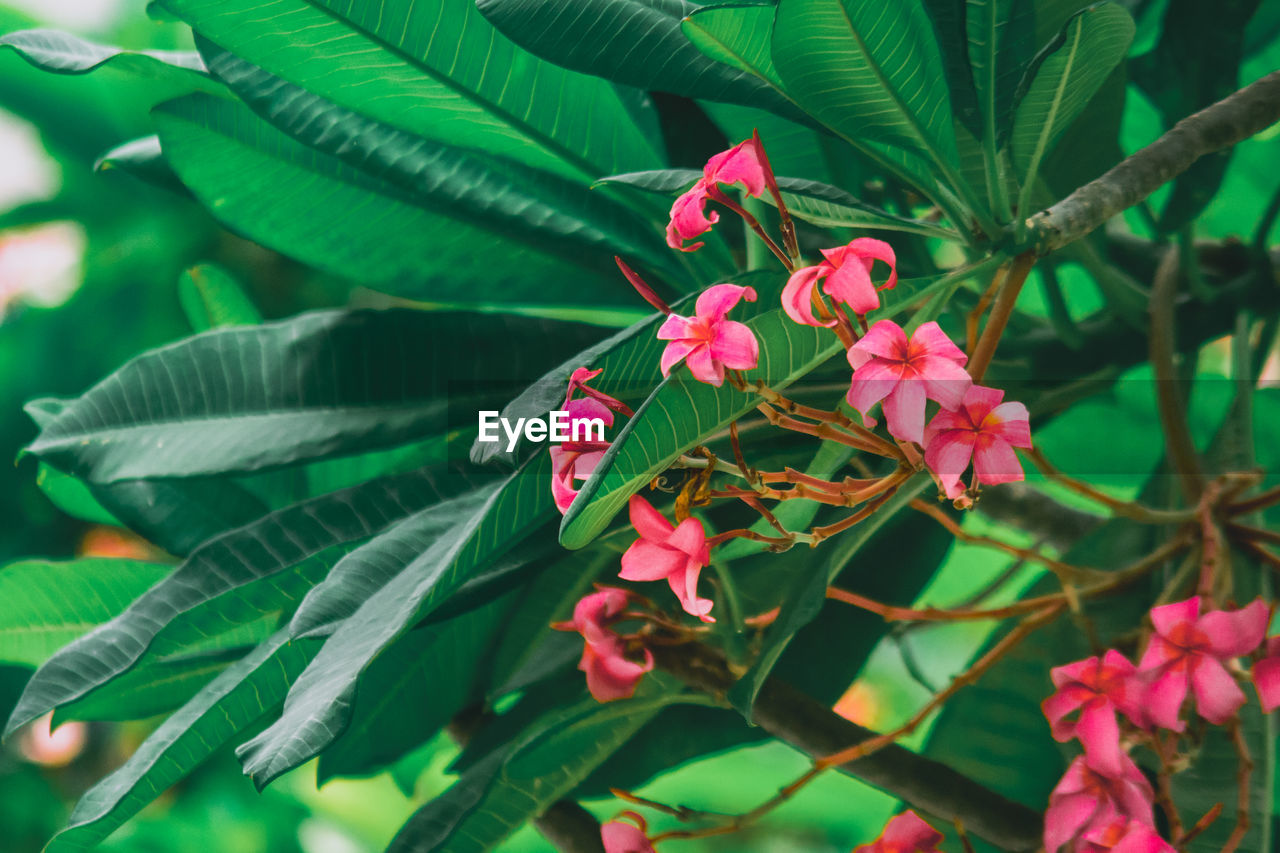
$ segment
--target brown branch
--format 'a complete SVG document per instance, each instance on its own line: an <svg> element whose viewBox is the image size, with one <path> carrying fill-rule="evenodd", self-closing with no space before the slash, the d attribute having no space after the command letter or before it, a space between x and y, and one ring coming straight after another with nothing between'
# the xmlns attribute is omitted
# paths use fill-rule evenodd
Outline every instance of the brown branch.
<svg viewBox="0 0 1280 853"><path fill-rule="evenodd" d="M1280 119L1280 70L1265 76L1228 97L1180 121L1172 129L1101 176L1028 220L1029 232L1038 254L1043 255L1085 236L1115 215L1139 202L1192 165L1200 157L1234 145L1265 129Z"/></svg>
<svg viewBox="0 0 1280 853"><path fill-rule="evenodd" d="M1001 286L987 322L972 352L967 369L975 382L981 381L994 355L1024 283L1036 259L1033 253L1025 253L1017 258Z"/></svg>
<svg viewBox="0 0 1280 853"><path fill-rule="evenodd" d="M835 768L883 790L940 819L950 821L959 817L970 832L1010 852L1028 853L1041 846L1042 818L1038 812L1009 800L943 764L892 744L875 754ZM875 738L877 733L844 720L821 703L774 677L765 680L753 708L753 720L768 733L811 756L829 755L851 743ZM686 644L677 648L653 649L658 665L695 689L724 698L735 680L720 653L700 644Z"/></svg>
<svg viewBox="0 0 1280 853"><path fill-rule="evenodd" d="M576 802L569 800L561 800L551 805L541 816L534 819L534 826L543 837L561 853L604 853L600 823L593 815Z"/></svg>
<svg viewBox="0 0 1280 853"><path fill-rule="evenodd" d="M1181 395L1174 360L1176 351L1174 309L1180 277L1179 258L1175 247L1170 247L1158 267L1150 297L1149 357L1153 367L1156 383L1157 405L1170 463L1178 475L1183 494L1188 504L1195 504L1203 493L1204 479L1202 467L1191 437L1186 412L1186 402Z"/></svg>

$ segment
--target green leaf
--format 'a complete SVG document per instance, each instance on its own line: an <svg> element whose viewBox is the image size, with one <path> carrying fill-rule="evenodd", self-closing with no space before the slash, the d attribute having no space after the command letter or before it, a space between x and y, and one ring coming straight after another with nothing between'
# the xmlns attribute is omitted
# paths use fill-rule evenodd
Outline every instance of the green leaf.
<svg viewBox="0 0 1280 853"><path fill-rule="evenodd" d="M404 826L388 848L388 853L479 853L490 849L570 791L662 708L674 701L673 684L656 672L643 680L634 698L605 704L588 698L567 709L552 710L534 722L509 748L497 750L468 770L447 792L418 811Z"/></svg>
<svg viewBox="0 0 1280 853"><path fill-rule="evenodd" d="M38 469L36 483L49 500L63 512L75 518L92 523L117 526L122 523L94 497L89 486L77 479L65 474L42 462Z"/></svg>
<svg viewBox="0 0 1280 853"><path fill-rule="evenodd" d="M120 613L131 601L168 574L172 566L127 559L83 558L65 562L30 560L10 564L0 569L0 599L6 602L0 613L0 662L36 666L42 664L59 649Z"/></svg>
<svg viewBox="0 0 1280 853"><path fill-rule="evenodd" d="M503 261L523 271L521 276L494 276L490 254L499 236L493 229L510 219L489 217L484 228L436 206L429 209L393 183L363 173L338 160L296 143L238 104L207 98L188 98L162 105L154 115L167 158L183 182L222 223L263 244L320 269L397 294L446 302L502 305L509 303L588 305L631 303L634 297L614 271L604 272L608 259L579 251L574 259L560 251L503 240ZM472 162L458 154L458 163ZM479 293L477 281L487 282Z"/></svg>
<svg viewBox="0 0 1280 853"><path fill-rule="evenodd" d="M1003 147L1009 132L1016 89L1027 64L1032 60L1037 46L1034 40L1035 4L1027 0L967 0L965 14L969 59L983 130L981 136L987 143L999 148Z"/></svg>
<svg viewBox="0 0 1280 853"><path fill-rule="evenodd" d="M141 355L45 421L29 452L75 476L101 483L144 477L186 476L267 469L300 461L390 446L418 436L445 433L448 407L463 403L451 390L507 372L512 351L549 349L544 336L553 328L566 349L595 337L599 332L565 324L489 315L440 314L392 309L380 312L318 312L263 326L220 328ZM495 393L493 387L480 387L480 397Z"/></svg>
<svg viewBox="0 0 1280 853"><path fill-rule="evenodd" d="M784 87L773 62L770 44L775 8L773 3L757 4L728 4L711 6L693 10L682 22L683 33L703 54L719 62L739 69L765 81L779 92Z"/></svg>
<svg viewBox="0 0 1280 853"><path fill-rule="evenodd" d="M640 487L669 466L682 452L704 441L756 406L758 396L737 390L727 383L718 388L695 381L682 366L661 382L622 429L564 517L560 530L560 543L570 549L580 548L594 539ZM759 366L746 374L749 381L758 378L780 391L841 351L839 341L824 331L794 323L779 309L770 309L779 290L761 290L759 302L742 304L734 317L751 327L760 344ZM896 288L883 294L883 316L889 317L948 284L946 277L930 281L922 279L900 282ZM656 365L650 361L646 372L654 372Z"/></svg>
<svg viewBox="0 0 1280 853"><path fill-rule="evenodd" d="M200 77L206 77L204 65L197 53L188 51L150 50L132 51L92 43L66 32L48 29L34 29L10 33L0 37L0 46L10 47L35 67L56 73L81 74L90 72L108 63L112 63L141 75L161 78L180 79L190 86L198 86Z"/></svg>
<svg viewBox="0 0 1280 853"><path fill-rule="evenodd" d="M605 81L562 69L524 52L496 32L469 0L234 0L165 0L165 5L188 22L197 33L247 61L326 100L425 139L491 153L581 181L618 170L625 164L662 165L654 138L629 97Z"/></svg>
<svg viewBox="0 0 1280 853"><path fill-rule="evenodd" d="M500 629L512 613L513 593L441 624L421 627L411 631L375 659L362 677L350 723L340 737L319 755L318 784L334 776L367 774L395 761L433 736L461 710L482 697L485 668Z"/></svg>
<svg viewBox="0 0 1280 853"><path fill-rule="evenodd" d="M1111 72L1124 57L1135 30L1133 20L1124 9L1114 3L1104 2L1089 7L1073 16L1056 39L1042 51L1024 77L1020 88L1024 92L1016 106L1011 141L1012 154L1022 187L1019 210L1030 210L1030 199L1041 164L1061 136L1088 104Z"/></svg>
<svg viewBox="0 0 1280 853"><path fill-rule="evenodd" d="M92 787L76 805L65 828L50 843L45 853L68 853L92 849L138 811L279 703L291 681L316 651L315 641L291 641L283 631L231 666L169 718L138 749L122 767Z"/></svg>
<svg viewBox="0 0 1280 853"><path fill-rule="evenodd" d="M88 488L94 499L124 525L149 541L176 555L185 556L201 544L217 535L257 520L270 511L265 502L244 487L225 478L200 477L183 479L147 479L123 480L105 484L89 483Z"/></svg>
<svg viewBox="0 0 1280 853"><path fill-rule="evenodd" d="M494 26L526 49L563 67L594 74L619 83L696 98L755 106L782 114L799 115L797 111L781 92L738 64L698 49L698 40L682 27L682 20L705 7L687 0L588 0L576 6L574 15L565 15L561 6L536 0L479 0L477 7Z"/></svg>
<svg viewBox="0 0 1280 853"><path fill-rule="evenodd" d="M381 575L391 579L373 592L371 583L360 583L355 572L346 572L347 584L331 591L340 611L358 605L331 633L318 655L290 692L281 719L237 751L242 763L259 788L327 747L349 722L351 709L362 674L391 644L438 609L471 578L506 555L555 513L549 489L550 465L548 454L539 453L503 482L461 497L440 511L455 516L446 534L385 555L366 553L364 557L387 562Z"/></svg>
<svg viewBox="0 0 1280 853"><path fill-rule="evenodd" d="M870 138L923 155L942 167L956 163L955 141L951 126L952 110L941 53L928 15L920 0L885 3L872 0L780 0L774 26L772 48L773 61L788 91L801 106L847 139Z"/></svg>
<svg viewBox="0 0 1280 853"><path fill-rule="evenodd" d="M94 172L119 171L154 185L189 197L189 193L172 169L163 154L158 136L152 135L132 140L114 147L100 156L93 164Z"/></svg>
<svg viewBox="0 0 1280 853"><path fill-rule="evenodd" d="M211 263L203 263L184 270L179 280L179 296L186 314L194 329L198 332L213 328L262 324L262 316L239 284L226 270Z"/></svg>
<svg viewBox="0 0 1280 853"><path fill-rule="evenodd" d="M518 237L535 248L559 242L561 254L570 259L587 247L602 255L622 254L643 257L655 267L671 266L669 249L659 237L658 230L606 194L590 191L586 185L506 160L423 139L335 105L198 39L211 71L265 119L301 143L338 158L368 175L398 187L426 209L450 213L494 232L495 239Z"/></svg>
<svg viewBox="0 0 1280 853"><path fill-rule="evenodd" d="M116 618L59 651L31 678L9 722L9 732L46 712L79 699L135 666L140 660L176 654L244 624L256 622L272 613L289 616L304 593L324 575L344 552L415 511L466 487L470 482L461 475L429 470L380 480L283 509L212 540L199 548L164 580L141 596Z"/></svg>

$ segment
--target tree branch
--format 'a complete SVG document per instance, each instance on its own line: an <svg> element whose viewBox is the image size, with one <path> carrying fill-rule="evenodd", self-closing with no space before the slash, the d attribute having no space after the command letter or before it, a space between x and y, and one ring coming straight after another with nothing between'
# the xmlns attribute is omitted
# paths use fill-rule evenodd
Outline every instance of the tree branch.
<svg viewBox="0 0 1280 853"><path fill-rule="evenodd" d="M594 816L579 804L570 800L560 800L552 805L540 816L534 820L534 826L560 853L604 853L600 824Z"/></svg>
<svg viewBox="0 0 1280 853"><path fill-rule="evenodd" d="M1104 174L1028 220L1029 231L1037 253L1043 255L1085 236L1116 214L1137 203L1189 167L1200 157L1233 145L1263 130L1280 119L1280 70L1265 76L1221 101L1180 121L1169 131Z"/></svg>
<svg viewBox="0 0 1280 853"><path fill-rule="evenodd" d="M1041 845L1042 815L981 785L945 765L892 744L873 754L836 768L885 791L947 822L960 818L967 830L1004 849L1018 853L1035 850ZM759 693L753 712L754 721L775 737L814 757L833 755L853 743L877 737L877 733L849 722L812 698L776 678L768 678ZM685 644L674 647L655 647L653 651L658 665L700 691L724 698L735 680L718 652L700 644Z"/></svg>

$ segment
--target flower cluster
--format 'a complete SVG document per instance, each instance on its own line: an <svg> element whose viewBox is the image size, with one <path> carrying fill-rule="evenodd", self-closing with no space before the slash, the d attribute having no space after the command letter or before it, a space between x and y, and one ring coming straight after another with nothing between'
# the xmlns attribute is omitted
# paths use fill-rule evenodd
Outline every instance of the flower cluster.
<svg viewBox="0 0 1280 853"><path fill-rule="evenodd" d="M1226 724L1247 700L1229 669L1237 658L1251 654L1262 643L1270 617L1269 607L1260 599L1241 609L1201 612L1202 600L1198 597L1153 608L1149 614L1154 629L1137 666L1115 650L1051 670L1056 692L1042 703L1056 740L1079 739L1084 753L1075 759L1051 795L1045 819L1045 851L1053 853L1066 846L1073 852L1098 853L1103 850L1172 851L1172 847L1154 832L1153 789L1124 748L1157 728L1181 733L1185 728L1184 706L1193 704L1195 711L1212 725ZM1280 693L1280 662L1269 657L1255 665L1252 678L1268 711ZM1132 737L1122 735L1122 721L1126 722Z"/></svg>
<svg viewBox="0 0 1280 853"><path fill-rule="evenodd" d="M588 688L593 698L602 703L631 697L641 677L654 668L652 653L644 648L642 663L627 658L627 639L614 631L611 626L625 618L624 611L631 598L630 592L619 588L603 587L597 591L587 595L577 602L571 621L552 624L554 629L581 633L584 640L584 649L578 668L585 673Z"/></svg>

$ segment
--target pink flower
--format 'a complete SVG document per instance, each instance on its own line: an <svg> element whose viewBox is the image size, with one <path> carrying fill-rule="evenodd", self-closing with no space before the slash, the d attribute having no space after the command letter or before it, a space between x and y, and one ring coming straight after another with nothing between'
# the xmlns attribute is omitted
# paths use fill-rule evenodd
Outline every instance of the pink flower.
<svg viewBox="0 0 1280 853"><path fill-rule="evenodd" d="M1076 849L1080 853L1162 853L1174 853L1175 848L1157 834L1152 827L1141 822L1120 817L1116 817L1105 824L1097 825L1082 835Z"/></svg>
<svg viewBox="0 0 1280 853"><path fill-rule="evenodd" d="M1042 708L1051 725L1053 736L1062 743L1076 736L1082 741L1088 765L1109 776L1120 776L1123 765L1123 754L1120 749L1117 709L1134 720L1140 719L1140 707L1136 700L1136 686L1133 681L1134 665L1116 650L1108 650L1102 658L1094 657L1052 669L1051 677L1057 691L1042 703ZM1069 721L1065 718L1078 708L1080 712L1076 722Z"/></svg>
<svg viewBox="0 0 1280 853"><path fill-rule="evenodd" d="M963 396L963 404L954 411L940 411L930 422L924 436L926 464L938 477L947 496L954 499L964 492L959 480L973 460L975 483L994 484L1023 480L1025 475L1012 447L1031 447L1028 413L1024 405L1017 402L1002 403L1004 391L973 384Z"/></svg>
<svg viewBox="0 0 1280 853"><path fill-rule="evenodd" d="M796 322L813 326L834 326L836 321L821 322L812 313L814 289L824 279L823 291L836 302L846 304L857 314L865 314L880 306L877 290L892 289L897 283L896 260L892 247L886 242L871 238L857 238L845 246L821 250L825 260L818 265L802 268L793 273L784 288L782 299L783 308L790 318ZM890 272L885 283L877 288L873 283L870 275L875 259L889 264Z"/></svg>
<svg viewBox="0 0 1280 853"><path fill-rule="evenodd" d="M609 442L586 438L591 432L582 429L583 440L562 442L549 448L552 464L552 494L556 507L562 514L566 512L579 492L575 481L588 479L598 465L609 446ZM593 371L581 366L573 372L570 378L563 408L570 418L569 435L575 435L575 426L581 427L594 418L602 420L607 428L614 424L614 411L630 416L634 413L627 405L609 395L589 387L586 383L604 372L599 369ZM584 396L580 399L572 399L577 392Z"/></svg>
<svg viewBox="0 0 1280 853"><path fill-rule="evenodd" d="M1200 616L1201 597L1195 596L1185 601L1154 608L1149 613L1155 630L1139 664L1139 676L1146 685L1143 704L1147 718L1158 726L1180 732L1186 727L1179 715L1189 687L1194 695L1198 713L1215 726L1224 723L1247 701L1245 695L1223 664L1230 659L1252 652L1263 640L1269 619L1269 608L1261 599L1237 611L1213 611Z"/></svg>
<svg viewBox="0 0 1280 853"><path fill-rule="evenodd" d="M852 407L862 413L865 426L873 426L876 422L866 414L877 402L881 402L890 432L899 439L923 443L926 398L936 400L946 409L958 408L973 380L962 368L967 358L934 321L922 324L909 339L900 326L890 320L880 320L848 352L848 361L855 369L847 399Z"/></svg>
<svg viewBox="0 0 1280 853"><path fill-rule="evenodd" d="M709 548L703 526L697 519L687 518L675 527L645 499L638 495L632 495L629 505L630 520L640 536L623 555L620 579L636 581L652 581L666 579L686 612L708 623L716 621L708 615L713 605L711 600L698 598L696 592L700 570L709 564Z"/></svg>
<svg viewBox="0 0 1280 853"><path fill-rule="evenodd" d="M888 821L880 837L875 842L857 847L853 853L937 853L937 845L943 840L943 835L935 830L912 810L908 809Z"/></svg>
<svg viewBox="0 0 1280 853"><path fill-rule="evenodd" d="M1280 706L1280 637L1271 637L1266 640L1266 656L1254 665L1251 676L1264 712L1269 713Z"/></svg>
<svg viewBox="0 0 1280 853"><path fill-rule="evenodd" d="M753 288L719 283L707 289L697 298L694 318L670 314L657 333L658 339L669 341L661 357L660 366L664 378L680 360L684 359L694 377L700 381L718 387L723 383L725 369L752 369L758 364L759 345L753 332L745 324L724 318L741 298L753 303L757 297Z"/></svg>
<svg viewBox="0 0 1280 853"><path fill-rule="evenodd" d="M1154 824L1153 792L1149 783L1129 757L1122 754L1121 772L1113 776L1104 774L1089 767L1084 756L1075 758L1050 796L1045 818L1044 843L1046 853L1054 853L1061 847L1111 823L1118 818L1132 819L1149 826Z"/></svg>
<svg viewBox="0 0 1280 853"><path fill-rule="evenodd" d="M646 834L647 825L642 816L634 812L627 811L618 816L628 818L635 821L637 825L616 819L602 825L601 834L605 853L654 853L654 849Z"/></svg>
<svg viewBox="0 0 1280 853"><path fill-rule="evenodd" d="M719 193L718 184L741 183L749 196L760 197L766 189L766 180L757 140L749 139L710 158L704 168L704 175L688 190L676 199L671 209L671 218L667 228L667 242L672 248L688 252L696 250L705 244L699 242L686 247L684 241L695 238L709 230L719 219L719 214L713 211L708 216L703 212L708 196L713 197Z"/></svg>
<svg viewBox="0 0 1280 853"><path fill-rule="evenodd" d="M578 668L585 673L589 692L599 702L630 698L642 676L653 669L654 662L651 651L644 649L643 664L627 659L625 642L609 627L621 618L631 594L622 589L605 587L583 597L575 606L573 618L570 622L553 623L551 627L557 630L580 632L584 639L584 649Z"/></svg>
<svg viewBox="0 0 1280 853"><path fill-rule="evenodd" d="M602 459L609 446L609 442L596 440L580 440L554 444L549 449L552 462L552 492L556 507L562 514L566 512L579 492L574 481L588 479ZM599 399L585 398L570 401L564 405L570 419L569 435L574 435L574 424L584 424L591 419L601 419L608 428L613 425L613 414Z"/></svg>

